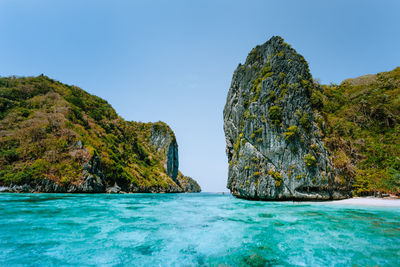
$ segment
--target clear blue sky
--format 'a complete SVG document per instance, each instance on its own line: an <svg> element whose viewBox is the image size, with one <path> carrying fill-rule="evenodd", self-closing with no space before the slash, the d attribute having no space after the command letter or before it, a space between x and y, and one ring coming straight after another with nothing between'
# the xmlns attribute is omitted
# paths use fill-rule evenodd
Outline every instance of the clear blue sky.
<svg viewBox="0 0 400 267"><path fill-rule="evenodd" d="M318 78L324 83L338 83L346 78L390 70L400 65L400 0L381 1L356 0L324 1L320 0L264 1L202 0L194 1L154 1L148 0L132 1L38 0L34 1L0 0L0 76L18 75L29 76L43 74L67 84L73 84L107 100L124 119L139 121L166 121L176 133L179 145L180 167L183 173L197 179L204 191L226 191L227 169L222 113L233 72L237 65L245 60L248 53L255 45L265 43L272 35L280 35L307 59L314 78Z"/></svg>

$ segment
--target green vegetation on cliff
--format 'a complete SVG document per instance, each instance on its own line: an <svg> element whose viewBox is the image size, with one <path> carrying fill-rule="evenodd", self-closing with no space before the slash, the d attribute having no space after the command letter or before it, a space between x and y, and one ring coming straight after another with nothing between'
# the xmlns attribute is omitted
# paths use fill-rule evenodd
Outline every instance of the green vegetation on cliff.
<svg viewBox="0 0 400 267"><path fill-rule="evenodd" d="M284 200L291 199L338 199L347 198L353 195L368 195L380 192L400 194L400 68L384 73L346 80L339 85L320 85L313 80L306 60L278 36L274 36L264 44L256 46L249 54L244 64L239 64L233 75L224 110L224 129L226 141L226 150L229 162L228 187L235 196L244 198L269 200L274 199Z"/></svg>
<svg viewBox="0 0 400 267"><path fill-rule="evenodd" d="M318 121L320 127L325 134L323 140L325 145L331 153L334 166L341 170L341 179L345 177L354 179L353 187L355 195L362 195L382 192L400 194L400 66L392 71L380 73L376 75L369 75L343 81L340 85L326 85L318 86L311 96L311 100L316 112L316 117L321 117Z"/></svg>
<svg viewBox="0 0 400 267"><path fill-rule="evenodd" d="M112 186L116 183L127 192L132 186L141 190L152 188L158 191L168 188L172 191L179 186L174 178L167 175L166 167L166 149L170 146L157 147L150 142L152 130L165 135L159 138L167 137L168 141L177 148L175 137L169 126L162 122L152 123L130 122L123 120L105 100L90 94L77 87L66 85L42 75L37 77L15 78L17 77L0 78L0 185L21 184L35 184L46 178L62 186L83 184L85 168L93 158L98 158L100 162L98 170L102 175L106 186Z"/></svg>

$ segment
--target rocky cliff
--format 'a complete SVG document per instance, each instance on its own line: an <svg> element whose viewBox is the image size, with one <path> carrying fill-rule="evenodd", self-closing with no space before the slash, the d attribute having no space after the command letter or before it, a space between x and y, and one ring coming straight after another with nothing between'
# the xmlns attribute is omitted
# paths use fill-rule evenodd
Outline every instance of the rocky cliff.
<svg viewBox="0 0 400 267"><path fill-rule="evenodd" d="M201 190L200 186L198 184L193 178L186 176L179 172L177 177L177 181L179 185L184 191L185 192L200 192Z"/></svg>
<svg viewBox="0 0 400 267"><path fill-rule="evenodd" d="M176 182L177 178L179 165L178 154L178 145L174 134L168 126L161 123L157 123L152 125L150 140L150 144L155 147L156 147L157 151L164 151L165 155L164 167L168 175Z"/></svg>
<svg viewBox="0 0 400 267"><path fill-rule="evenodd" d="M107 192L111 193L132 192L199 192L201 187L192 179L185 179L185 183L181 182L183 175L179 176L178 146L174 133L168 125L162 122L147 123L124 121L105 100L89 94L78 87L66 85L44 76L20 78L12 77L0 79L0 191L25 192L61 192L94 193Z"/></svg>
<svg viewBox="0 0 400 267"><path fill-rule="evenodd" d="M350 196L350 182L340 180L338 171L333 167L329 154L322 141L322 132L316 123L316 119L310 98L314 89L314 84L305 59L279 37L273 37L263 45L255 47L248 56L245 63L238 66L234 73L223 114L224 118L224 128L226 139L226 152L229 160L228 187L235 196L248 199L281 200L295 199L302 200L321 200L346 198Z"/></svg>

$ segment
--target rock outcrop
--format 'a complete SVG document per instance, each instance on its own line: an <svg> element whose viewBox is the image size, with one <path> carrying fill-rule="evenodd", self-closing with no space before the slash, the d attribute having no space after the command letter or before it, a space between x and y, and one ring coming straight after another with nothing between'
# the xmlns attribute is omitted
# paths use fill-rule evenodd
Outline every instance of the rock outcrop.
<svg viewBox="0 0 400 267"><path fill-rule="evenodd" d="M234 73L223 114L224 118L224 128L226 139L226 151L229 162L228 182L227 186L234 196L250 199L271 200L322 200L346 198L350 196L350 190L340 190L335 179L336 173L329 158L329 154L321 140L321 131L317 125L310 99L313 88L313 81L305 59L279 37L273 37L263 45L255 47L248 56L244 65L239 64Z"/></svg>
<svg viewBox="0 0 400 267"><path fill-rule="evenodd" d="M84 164L83 169L83 178L84 182L76 187L76 190L73 185L68 191L87 193L99 193L104 192L106 188L105 183L104 175L101 170L100 157L95 153L91 158L89 162Z"/></svg>
<svg viewBox="0 0 400 267"><path fill-rule="evenodd" d="M179 171L177 178L178 183L181 188L182 188L184 192L201 192L201 189L197 182L192 178L187 176L185 176L181 173Z"/></svg>
<svg viewBox="0 0 400 267"><path fill-rule="evenodd" d="M179 165L178 152L178 145L176 141L175 135L169 127L170 126L160 123L153 124L151 129L150 144L151 145L156 147L157 151L164 151L165 154L164 167L168 175L176 182L177 178Z"/></svg>

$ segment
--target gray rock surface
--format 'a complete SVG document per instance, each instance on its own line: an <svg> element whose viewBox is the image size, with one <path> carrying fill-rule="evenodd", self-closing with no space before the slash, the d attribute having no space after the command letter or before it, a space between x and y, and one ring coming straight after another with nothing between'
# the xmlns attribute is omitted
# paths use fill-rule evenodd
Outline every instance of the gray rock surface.
<svg viewBox="0 0 400 267"><path fill-rule="evenodd" d="M88 163L84 164L83 171L83 173L84 183L79 185L76 190L79 192L86 193L98 193L105 192L106 187L105 184L104 180L104 176L101 170L100 161L100 157L96 154L94 154Z"/></svg>
<svg viewBox="0 0 400 267"><path fill-rule="evenodd" d="M148 188L147 189L132 185L130 191L135 192L143 191L148 192L169 192L173 193L182 192L201 192L201 188L198 184L193 178L186 176L179 172L179 167L178 146L175 135L171 129L167 124L161 122L157 122L152 125L150 140L150 145L155 147L159 151L163 151L165 154L165 158L164 167L168 176L172 178L176 185L171 185L166 189L160 187Z"/></svg>
<svg viewBox="0 0 400 267"><path fill-rule="evenodd" d="M165 151L166 159L164 165L166 171L168 176L170 176L176 183L177 179L179 165L178 150L178 145L175 136L170 127L159 122L152 125L152 129L151 133L150 142L151 145L157 147L157 150L161 150Z"/></svg>
<svg viewBox="0 0 400 267"><path fill-rule="evenodd" d="M113 187L108 187L106 190L107 193L114 194L121 193L121 188L115 183Z"/></svg>
<svg viewBox="0 0 400 267"><path fill-rule="evenodd" d="M10 192L10 188L6 186L0 186L0 192Z"/></svg>
<svg viewBox="0 0 400 267"><path fill-rule="evenodd" d="M328 153L321 140L321 132L316 123L310 100L310 96L314 85L305 59L279 37L273 37L264 44L253 49L248 56L244 65L239 64L234 73L223 114L224 118L224 128L226 139L226 151L229 162L228 182L227 186L234 196L251 199L272 200L320 200L348 198L351 192L338 190L334 178L335 171L332 166Z"/></svg>

